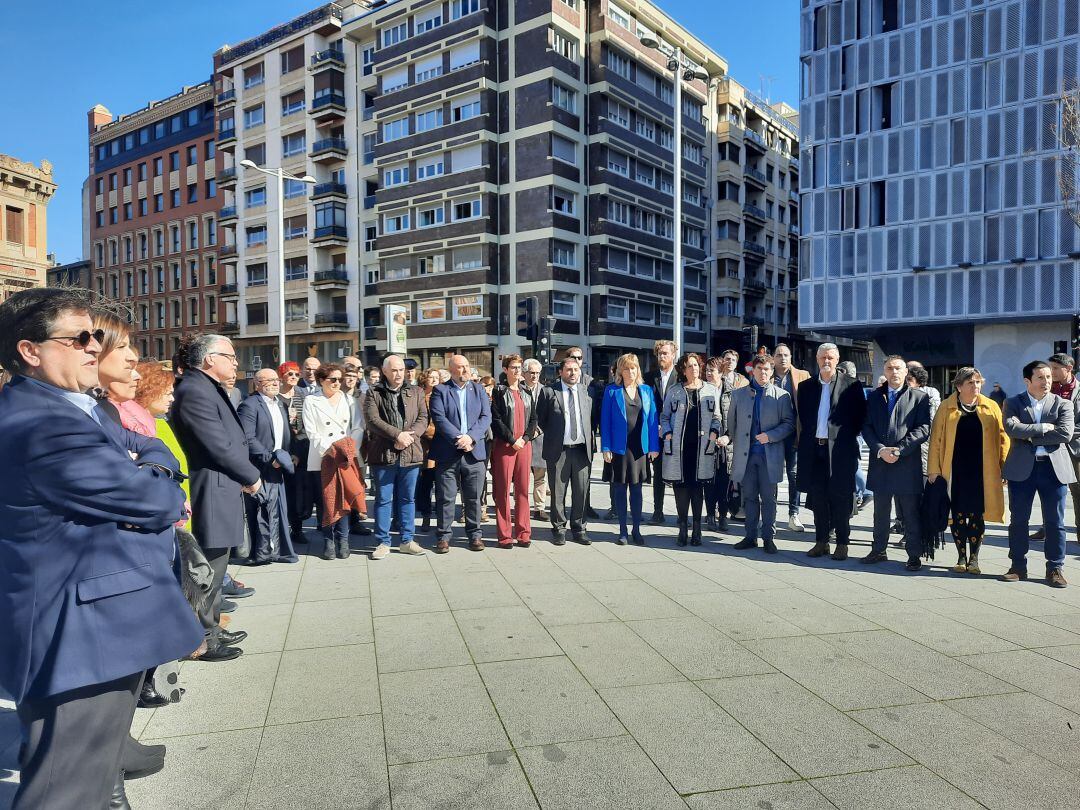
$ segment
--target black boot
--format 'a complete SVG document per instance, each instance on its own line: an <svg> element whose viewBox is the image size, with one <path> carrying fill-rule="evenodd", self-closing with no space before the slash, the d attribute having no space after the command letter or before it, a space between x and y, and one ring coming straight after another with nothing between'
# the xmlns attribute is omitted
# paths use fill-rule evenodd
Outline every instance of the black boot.
<svg viewBox="0 0 1080 810"><path fill-rule="evenodd" d="M701 519L693 519L692 533L690 543L692 546L698 546L702 545L702 534Z"/></svg>
<svg viewBox="0 0 1080 810"><path fill-rule="evenodd" d="M166 697L158 692L151 677L144 680L137 703L138 708L158 708L169 704L170 700Z"/></svg>
<svg viewBox="0 0 1080 810"><path fill-rule="evenodd" d="M108 804L108 810L131 810L131 806L127 798L124 783L124 771L119 769L116 783Z"/></svg>
<svg viewBox="0 0 1080 810"><path fill-rule="evenodd" d="M688 542L688 528L685 520L681 520L679 523L679 530L677 540L677 546L686 546Z"/></svg>
<svg viewBox="0 0 1080 810"><path fill-rule="evenodd" d="M164 745L145 745L135 740L129 733L122 748L120 763L126 779L135 779L154 774L160 771L164 766L166 749Z"/></svg>
<svg viewBox="0 0 1080 810"><path fill-rule="evenodd" d="M337 555L338 559L348 559L351 553L351 549L348 534L343 538L339 538L337 542Z"/></svg>
<svg viewBox="0 0 1080 810"><path fill-rule="evenodd" d="M717 530L720 532L728 532L728 521L726 513L722 513L719 518L717 522Z"/></svg>
<svg viewBox="0 0 1080 810"><path fill-rule="evenodd" d="M336 559L336 541L331 533L324 538L324 550L322 555L322 559L327 560L332 560Z"/></svg>
<svg viewBox="0 0 1080 810"><path fill-rule="evenodd" d="M645 542L641 533L639 526L635 526L632 531L631 536L631 540L635 545L644 546Z"/></svg>

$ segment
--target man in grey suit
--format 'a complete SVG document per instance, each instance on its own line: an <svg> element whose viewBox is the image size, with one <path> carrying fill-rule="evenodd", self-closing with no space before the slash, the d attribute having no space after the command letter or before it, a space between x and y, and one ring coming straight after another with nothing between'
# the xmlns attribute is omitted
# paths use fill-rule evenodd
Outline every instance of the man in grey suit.
<svg viewBox="0 0 1080 810"><path fill-rule="evenodd" d="M772 381L774 364L770 356L760 354L752 360L752 377L750 385L732 391L725 433L717 442L722 446L733 443L732 479L741 486L745 511L745 538L733 547L738 550L756 548L759 529L766 553L775 554L778 550L774 542L777 486L783 478L785 466L785 441L795 431L795 417L790 395Z"/></svg>
<svg viewBox="0 0 1080 810"><path fill-rule="evenodd" d="M586 494L588 490L593 452L592 403L587 387L581 383L581 363L568 357L562 363L559 381L542 391L537 406L538 423L543 432L543 457L547 464L547 474L551 495L550 510L553 544L564 545L567 520L565 509L566 488L569 484L571 492L571 507L569 522L573 541L586 545L590 544L585 525Z"/></svg>
<svg viewBox="0 0 1080 810"><path fill-rule="evenodd" d="M867 415L862 430L862 437L868 446L870 458L867 485L874 494L873 543L870 553L860 560L865 564L886 562L892 504L896 505L897 517L903 526L908 570L919 570L921 566L922 540L920 518L920 504L923 485L921 446L928 440L930 431L930 399L925 392L907 384L908 368L902 356L893 355L886 358L884 365L885 383L867 396Z"/></svg>
<svg viewBox="0 0 1080 810"><path fill-rule="evenodd" d="M1035 494L1039 495L1045 534L1046 581L1051 587L1064 588L1067 584L1062 572L1066 543L1064 522L1065 500L1069 484L1076 480L1068 448L1074 434L1074 413L1072 403L1052 393L1052 370L1045 361L1033 361L1023 368L1027 392L1006 399L1004 411L1004 428L1012 443L1002 473L1008 484L1010 511L1009 540L1011 567L1002 579L1010 583L1027 579L1027 553L1029 549L1029 520Z"/></svg>

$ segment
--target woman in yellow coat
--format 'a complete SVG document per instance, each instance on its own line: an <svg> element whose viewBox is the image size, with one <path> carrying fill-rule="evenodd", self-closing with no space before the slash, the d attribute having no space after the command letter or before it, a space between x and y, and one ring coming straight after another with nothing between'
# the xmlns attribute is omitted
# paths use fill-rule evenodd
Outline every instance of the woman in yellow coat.
<svg viewBox="0 0 1080 810"><path fill-rule="evenodd" d="M1010 441L1004 430L1001 411L994 401L980 393L985 378L974 367L962 367L953 380L955 392L943 401L934 418L929 444L927 474L931 484L941 475L947 482L951 507L951 527L959 558L953 572L975 574L981 573L978 558L987 522L1004 522L1004 500L1002 469L1009 450Z"/></svg>

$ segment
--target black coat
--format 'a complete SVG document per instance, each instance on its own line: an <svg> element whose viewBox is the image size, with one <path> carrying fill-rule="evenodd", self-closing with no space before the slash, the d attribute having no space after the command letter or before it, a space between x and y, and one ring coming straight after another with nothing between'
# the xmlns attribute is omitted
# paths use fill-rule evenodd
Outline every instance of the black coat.
<svg viewBox="0 0 1080 810"><path fill-rule="evenodd" d="M837 373L831 387L831 402L828 428L829 470L816 470L817 441L816 436L817 418L822 389L818 376L813 376L800 384L797 393L797 407L799 434L797 454L797 489L801 492L810 492L814 481L819 476L829 475L830 490L839 494L853 494L855 489L855 475L860 459L859 436L866 416L866 401L861 384L853 378Z"/></svg>
<svg viewBox="0 0 1080 810"><path fill-rule="evenodd" d="M920 495L923 490L922 459L921 446L928 440L930 432L930 412L929 397L925 392L905 385L899 392L891 416L888 409L888 388L884 385L871 391L867 398L867 416L861 433L869 449L869 469L867 486L871 491L897 495ZM882 447L897 447L901 454L895 463L888 463L877 456Z"/></svg>
<svg viewBox="0 0 1080 810"><path fill-rule="evenodd" d="M170 411L170 424L188 460L192 510L192 531L203 550L220 550L234 547L242 543L244 528L244 507L241 489L260 479L260 472L249 460L250 449L242 424L223 387L200 370L187 370L174 389L174 402Z"/></svg>
<svg viewBox="0 0 1080 810"><path fill-rule="evenodd" d="M494 438L498 439L507 444L512 444L516 440L513 434L513 419L512 394L508 385L500 383L493 391L491 403L492 422L491 427ZM538 435L536 404L533 400L531 393L525 388L524 384L519 384L518 389L522 397L525 410L525 427L523 436L527 444Z"/></svg>

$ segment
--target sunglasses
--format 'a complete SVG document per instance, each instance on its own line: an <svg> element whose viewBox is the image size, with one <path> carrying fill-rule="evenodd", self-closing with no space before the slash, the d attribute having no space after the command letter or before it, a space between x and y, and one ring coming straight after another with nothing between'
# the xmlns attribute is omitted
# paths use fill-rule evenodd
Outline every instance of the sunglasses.
<svg viewBox="0 0 1080 810"><path fill-rule="evenodd" d="M295 371L287 371L284 376L300 376L300 373Z"/></svg>
<svg viewBox="0 0 1080 810"><path fill-rule="evenodd" d="M46 338L41 342L50 341L64 342L69 341L65 345L82 349L86 348L92 340L99 344L103 343L105 335L104 330L99 329L93 331L85 330L74 336L51 336Z"/></svg>
<svg viewBox="0 0 1080 810"><path fill-rule="evenodd" d="M325 380L330 383L335 383L339 384L343 381L341 377L329 377Z"/></svg>
<svg viewBox="0 0 1080 810"><path fill-rule="evenodd" d="M568 355L568 359L580 361L583 359L583 355Z"/></svg>

